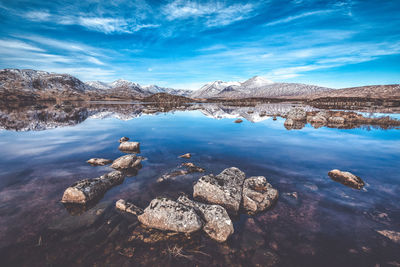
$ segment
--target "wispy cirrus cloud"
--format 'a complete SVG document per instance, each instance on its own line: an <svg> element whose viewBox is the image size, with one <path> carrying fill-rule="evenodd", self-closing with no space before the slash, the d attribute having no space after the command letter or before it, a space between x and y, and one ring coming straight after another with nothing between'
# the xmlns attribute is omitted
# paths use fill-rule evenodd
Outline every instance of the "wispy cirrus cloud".
<svg viewBox="0 0 400 267"><path fill-rule="evenodd" d="M264 26L273 26L275 25L288 23L296 20L312 16L321 15L325 15L329 13L334 12L334 10L316 10L318 11L305 12L297 15L285 17L286 18L279 19L265 24Z"/></svg>

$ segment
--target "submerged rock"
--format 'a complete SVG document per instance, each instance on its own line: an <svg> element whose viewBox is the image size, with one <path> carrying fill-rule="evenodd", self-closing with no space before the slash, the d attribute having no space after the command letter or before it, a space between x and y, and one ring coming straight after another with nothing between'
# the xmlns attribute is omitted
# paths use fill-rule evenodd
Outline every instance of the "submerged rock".
<svg viewBox="0 0 400 267"><path fill-rule="evenodd" d="M135 154L131 154L123 156L122 156L113 161L111 167L118 170L122 170L127 169L134 168L139 166L143 158L138 156Z"/></svg>
<svg viewBox="0 0 400 267"><path fill-rule="evenodd" d="M237 123L242 123L244 121L242 119L238 119L233 122Z"/></svg>
<svg viewBox="0 0 400 267"><path fill-rule="evenodd" d="M138 142L132 142L124 141L126 142L122 142L119 146L119 150L124 151L122 152L126 151L139 153L140 151L140 143Z"/></svg>
<svg viewBox="0 0 400 267"><path fill-rule="evenodd" d="M142 214L143 214L143 210L140 208L136 206L132 203L126 201L122 199L121 199L116 202L116 208L121 211L130 213L134 215L138 216Z"/></svg>
<svg viewBox="0 0 400 267"><path fill-rule="evenodd" d="M201 217L205 222L203 229L204 232L213 239L219 242L225 242L234 232L233 224L227 212L222 206L218 205L210 205L190 200L190 199L185 196L180 196L177 201L187 206L194 208L195 210Z"/></svg>
<svg viewBox="0 0 400 267"><path fill-rule="evenodd" d="M178 157L181 158L190 159L191 157L191 153L188 153L184 154Z"/></svg>
<svg viewBox="0 0 400 267"><path fill-rule="evenodd" d="M151 201L148 207L144 211L144 213L138 216L139 221L143 224L149 227L154 228L161 230L167 230L171 231L187 233L191 233L197 231L201 229L203 225L201 218L197 214L193 208L187 206L172 200L165 198L156 198Z"/></svg>
<svg viewBox="0 0 400 267"><path fill-rule="evenodd" d="M265 177L261 176L251 177L245 180L243 186L243 190L242 194L243 198L243 208L250 214L254 214L258 212L263 211L268 208L272 206L273 202L274 204L278 197L278 191L271 186L267 181Z"/></svg>
<svg viewBox="0 0 400 267"><path fill-rule="evenodd" d="M95 178L82 180L74 184L70 187L66 189L63 195L61 202L66 203L72 203L85 204L91 201L102 197L105 192L112 187L123 182L124 176L120 171L114 171L97 178Z"/></svg>
<svg viewBox="0 0 400 267"><path fill-rule="evenodd" d="M109 159L97 158L92 158L87 161L87 163L88 163L92 165L97 165L102 166L107 165L112 163L113 161Z"/></svg>
<svg viewBox="0 0 400 267"><path fill-rule="evenodd" d="M238 210L239 210L242 197L242 188L245 177L245 174L237 168L232 167L226 169L222 171L219 175L215 176L213 174L204 176L199 179L195 184L193 188L193 197L198 200L213 204L217 204L223 206L230 212L237 214Z"/></svg>
<svg viewBox="0 0 400 267"><path fill-rule="evenodd" d="M185 163L181 164L179 168L167 173L162 175L162 176L157 179L157 182L162 182L178 176L181 176L186 175L191 173L200 172L205 172L205 169L202 168L195 165L195 164L188 162L189 163Z"/></svg>
<svg viewBox="0 0 400 267"><path fill-rule="evenodd" d="M328 174L331 179L337 182L339 182L347 186L357 189L361 189L365 184L363 180L359 177L349 172L339 171L341 170L333 169L335 170L331 170Z"/></svg>
<svg viewBox="0 0 400 267"><path fill-rule="evenodd" d="M392 241L398 244L400 244L400 232L397 232L389 230L377 230L378 233L386 237Z"/></svg>
<svg viewBox="0 0 400 267"><path fill-rule="evenodd" d="M119 139L119 143L126 142L130 140L128 137L122 137Z"/></svg>

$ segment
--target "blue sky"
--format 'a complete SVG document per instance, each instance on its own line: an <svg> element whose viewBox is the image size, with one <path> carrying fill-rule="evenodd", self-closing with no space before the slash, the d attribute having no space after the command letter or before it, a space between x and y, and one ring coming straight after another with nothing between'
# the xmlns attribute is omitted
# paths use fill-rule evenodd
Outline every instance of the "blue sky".
<svg viewBox="0 0 400 267"><path fill-rule="evenodd" d="M0 68L30 68L75 75L84 81L93 80L110 81L120 78L131 80L143 84L155 84L177 88L197 89L205 83L213 80L242 81L256 75L278 82L300 82L338 88L372 84L385 84L400 83L400 1L366 0L319 1L311 0L223 1L193 1L183 0L161 1L127 1L123 0L105 1L96 0L76 1L55 0L49 1L0 0Z"/></svg>

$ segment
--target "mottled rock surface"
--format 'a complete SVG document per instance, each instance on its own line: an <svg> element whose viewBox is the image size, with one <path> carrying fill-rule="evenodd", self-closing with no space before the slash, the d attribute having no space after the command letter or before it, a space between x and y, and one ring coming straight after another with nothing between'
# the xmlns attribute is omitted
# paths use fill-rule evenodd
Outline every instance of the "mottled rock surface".
<svg viewBox="0 0 400 267"><path fill-rule="evenodd" d="M126 142L130 140L128 137L122 137L119 139L119 143L121 143Z"/></svg>
<svg viewBox="0 0 400 267"><path fill-rule="evenodd" d="M194 208L195 210L201 217L205 222L203 229L204 232L213 239L219 242L225 242L228 238L234 231L233 224L227 212L222 206L218 205L210 205L190 200L190 199L185 196L180 196L177 201L187 206Z"/></svg>
<svg viewBox="0 0 400 267"><path fill-rule="evenodd" d="M95 178L82 180L74 184L70 187L66 189L63 195L61 202L66 203L75 203L84 204L93 200L99 198L109 189L114 186L123 182L124 176L120 171L114 171L97 178Z"/></svg>
<svg viewBox="0 0 400 267"><path fill-rule="evenodd" d="M92 158L87 161L87 163L88 163L92 165L104 166L105 165L111 164L113 161L109 159L97 158Z"/></svg>
<svg viewBox="0 0 400 267"><path fill-rule="evenodd" d="M305 110L302 108L297 107L290 110L287 115L287 119L292 119L294 121L302 121L306 120L307 115Z"/></svg>
<svg viewBox="0 0 400 267"><path fill-rule="evenodd" d="M193 188L193 197L197 200L203 201L212 204L217 204L222 206L232 213L237 214L238 210L239 210L242 197L242 188L245 177L245 174L237 168L233 167L225 169L219 175L215 176L213 174L204 176L199 179L195 184Z"/></svg>
<svg viewBox="0 0 400 267"><path fill-rule="evenodd" d="M328 174L333 181L339 182L347 186L357 189L361 189L365 184L363 180L359 177L349 172L339 171L341 170L333 169L335 170L331 170Z"/></svg>
<svg viewBox="0 0 400 267"><path fill-rule="evenodd" d="M250 214L254 214L258 212L263 211L268 208L271 207L278 197L278 191L274 188L268 183L265 177L261 176L251 177L245 180L243 186L243 190L242 194L243 198L243 208Z"/></svg>
<svg viewBox="0 0 400 267"><path fill-rule="evenodd" d="M140 208L136 206L132 203L126 201L122 199L121 199L116 202L116 208L121 211L130 213L137 216L141 215L143 212L144 211Z"/></svg>
<svg viewBox="0 0 400 267"><path fill-rule="evenodd" d="M134 168L139 166L143 158L138 156L135 154L128 154L130 155L125 155L120 157L113 161L111 167L118 170L122 170L127 169Z"/></svg>
<svg viewBox="0 0 400 267"><path fill-rule="evenodd" d="M171 231L187 233L191 233L197 231L201 229L203 225L202 221L193 208L184 205L175 201L165 198L156 198L151 201L148 207L144 211L144 213L138 216L140 222L148 227L155 228L161 230L167 230Z"/></svg>
<svg viewBox="0 0 400 267"><path fill-rule="evenodd" d="M328 121L333 124L343 124L345 123L345 119L342 117L337 116L333 117L329 117Z"/></svg>
<svg viewBox="0 0 400 267"><path fill-rule="evenodd" d="M138 142L132 142L124 141L126 142L122 142L119 146L119 150L124 151L134 152L139 153L140 151L140 143Z"/></svg>

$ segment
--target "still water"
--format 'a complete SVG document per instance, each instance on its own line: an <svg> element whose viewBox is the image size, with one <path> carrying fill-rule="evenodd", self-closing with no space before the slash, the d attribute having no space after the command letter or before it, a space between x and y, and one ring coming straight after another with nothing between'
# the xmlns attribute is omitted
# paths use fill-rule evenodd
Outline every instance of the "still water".
<svg viewBox="0 0 400 267"><path fill-rule="evenodd" d="M0 132L0 257L3 266L88 266L176 265L310 266L400 266L400 244L378 233L378 229L400 232L400 132L399 128L383 129L365 126L348 129L321 127L317 129L308 124L297 130L287 130L284 126L284 118L259 114L260 108L219 107L215 106L184 108L162 112L142 113L140 108L129 106L128 111L117 113L118 108L84 109L84 115L56 124L49 115L39 123L27 115L34 111L23 111L24 117L2 113L3 122L13 116L27 120L23 126L14 128L3 126ZM127 214L122 214L114 209L115 201L121 198L129 200L143 208L156 196L165 196L175 198L182 192L192 196L192 185L202 174L190 174L157 184L158 177L188 161L206 169L206 173L218 174L224 169L235 165L249 176L264 176L279 192L279 199L273 208L254 216L243 215L233 218L235 232L225 244L218 244L200 232L190 236L150 242L131 237L141 229L134 218ZM79 214L71 214L60 202L64 190L78 180L97 177L112 170L109 166L93 167L85 162L90 158L96 157L114 159L124 154L118 150L118 139L126 135L141 144L141 155L147 158L136 175L125 179L124 183L109 190L97 205ZM363 178L367 185L361 190L353 189L331 180L327 174L332 168L349 171ZM193 155L190 160L179 159L178 156L189 152ZM242 124L232 123L238 117L244 118ZM271 109L283 111L288 107L275 106Z"/></svg>

